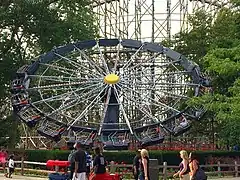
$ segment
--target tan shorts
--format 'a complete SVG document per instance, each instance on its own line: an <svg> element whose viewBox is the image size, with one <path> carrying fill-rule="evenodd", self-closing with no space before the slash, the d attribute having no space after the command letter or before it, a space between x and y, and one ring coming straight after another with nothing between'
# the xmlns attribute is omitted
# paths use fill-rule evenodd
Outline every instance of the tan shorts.
<svg viewBox="0 0 240 180"><path fill-rule="evenodd" d="M190 180L190 178L189 174L187 174L183 175L180 179L181 180Z"/></svg>

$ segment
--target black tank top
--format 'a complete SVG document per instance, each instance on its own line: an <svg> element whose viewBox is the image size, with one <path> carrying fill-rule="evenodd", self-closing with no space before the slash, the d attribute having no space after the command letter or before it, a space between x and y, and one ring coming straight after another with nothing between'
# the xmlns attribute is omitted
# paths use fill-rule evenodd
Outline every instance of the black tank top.
<svg viewBox="0 0 240 180"><path fill-rule="evenodd" d="M147 173L148 180L150 180L149 169L149 158L147 157L145 157L143 158L147 160L147 172L148 174ZM140 170L141 168L141 174L142 172L144 179L146 175L144 173L144 169L142 161L141 162L141 166Z"/></svg>

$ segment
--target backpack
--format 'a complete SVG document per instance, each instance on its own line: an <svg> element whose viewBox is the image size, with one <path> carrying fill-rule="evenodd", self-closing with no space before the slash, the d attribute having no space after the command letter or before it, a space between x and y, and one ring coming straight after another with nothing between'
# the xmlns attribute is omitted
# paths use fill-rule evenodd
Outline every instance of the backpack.
<svg viewBox="0 0 240 180"><path fill-rule="evenodd" d="M75 154L74 156L75 152L76 151L71 151L71 152L68 157L68 161L71 163L74 163L75 159Z"/></svg>
<svg viewBox="0 0 240 180"><path fill-rule="evenodd" d="M195 174L193 179L196 180L207 180L207 176L203 170L204 169L200 169L202 168L198 165L198 170L197 168L196 174Z"/></svg>

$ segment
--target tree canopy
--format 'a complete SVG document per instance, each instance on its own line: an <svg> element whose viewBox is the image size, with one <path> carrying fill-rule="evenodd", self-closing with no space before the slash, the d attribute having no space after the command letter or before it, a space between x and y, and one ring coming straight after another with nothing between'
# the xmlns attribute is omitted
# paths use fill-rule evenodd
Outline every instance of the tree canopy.
<svg viewBox="0 0 240 180"><path fill-rule="evenodd" d="M208 94L194 99L189 103L203 104L208 111L207 115L200 125L192 129L193 135L197 136L199 131L204 134L209 137L216 133L220 143L224 145L232 146L240 144L240 139L238 135L240 134L239 102L240 96L239 97L240 68L239 64L240 58L240 28L239 23L240 19L239 6L239 2L234 1L235 8L222 8L217 14L215 19L207 12L201 10L195 13L193 16L189 17L189 23L193 28L188 32L184 32L177 34L175 40L171 42L175 49L184 54L189 58L199 64L205 76L210 79L213 90L213 94ZM214 123L214 127L210 128L209 124L212 120Z"/></svg>
<svg viewBox="0 0 240 180"><path fill-rule="evenodd" d="M16 1L6 0L0 2L0 83L0 103L1 108L0 123L1 123L0 130L0 137L9 136L11 133L7 130L6 126L13 126L14 121L12 121L10 108L9 97L9 84L17 69L22 65L26 63L34 57L42 53L50 50L55 46L66 44L70 42L79 40L92 39L96 37L97 30L95 26L95 18L94 14L89 6L89 0L52 0L48 1L34 0L18 0Z"/></svg>

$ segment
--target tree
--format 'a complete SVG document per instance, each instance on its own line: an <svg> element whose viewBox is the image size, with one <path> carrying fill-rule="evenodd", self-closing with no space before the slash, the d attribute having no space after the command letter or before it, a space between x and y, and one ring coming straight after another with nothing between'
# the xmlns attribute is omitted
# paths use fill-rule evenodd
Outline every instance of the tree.
<svg viewBox="0 0 240 180"><path fill-rule="evenodd" d="M14 121L11 117L11 111L9 101L9 85L14 74L19 67L28 62L34 57L44 52L51 50L53 47L79 40L92 39L96 37L96 28L94 24L95 19L94 14L89 6L90 2L89 0L50 0L46 1L38 0L21 0L15 1L8 0L0 2L0 83L0 91L1 113L0 117L1 123L1 128L5 126L14 126ZM10 128L7 128L0 132L0 136L7 136L10 134L8 130Z"/></svg>
<svg viewBox="0 0 240 180"><path fill-rule="evenodd" d="M240 97L237 91L239 87L239 61L240 53L239 55L240 33L240 17L238 0L234 1L235 8L231 9L225 8L221 9L217 14L215 18L211 17L207 12L201 11L196 12L194 15L189 17L188 21L192 28L189 32L180 33L175 37L176 39L172 42L172 46L179 52L183 54L200 65L202 72L210 78L214 93L212 94L207 94L201 97L195 98L190 101L189 104L196 105L204 105L208 112L203 121L199 124L193 127L191 131L193 136L198 135L201 130L201 135L212 136L213 132L209 133L214 129L214 133L216 132L223 143L229 145L233 145L240 144L240 139L237 137L240 132L240 125L239 112L237 112L237 108L239 108L238 101ZM209 128L212 120L214 123L213 128Z"/></svg>
<svg viewBox="0 0 240 180"><path fill-rule="evenodd" d="M212 82L214 89L214 96L206 98L207 97L203 97L203 102L210 111L214 112L218 125L219 135L224 143L232 146L240 143L240 138L238 138L240 131L239 126L240 128L239 103L240 96L239 89L239 85L240 80L239 75L240 63L240 46L236 46L238 47L216 49L211 51L206 55L204 59L206 64L206 69L212 78Z"/></svg>
<svg viewBox="0 0 240 180"><path fill-rule="evenodd" d="M176 51L183 54L188 57L188 59L195 61L197 64L202 65L201 60L201 58L205 56L208 50L211 43L211 39L210 37L213 17L208 13L202 10L198 11L196 11L193 15L188 17L188 22L191 29L189 32L185 31L186 32L181 32L177 34L173 37L173 39L170 44Z"/></svg>

